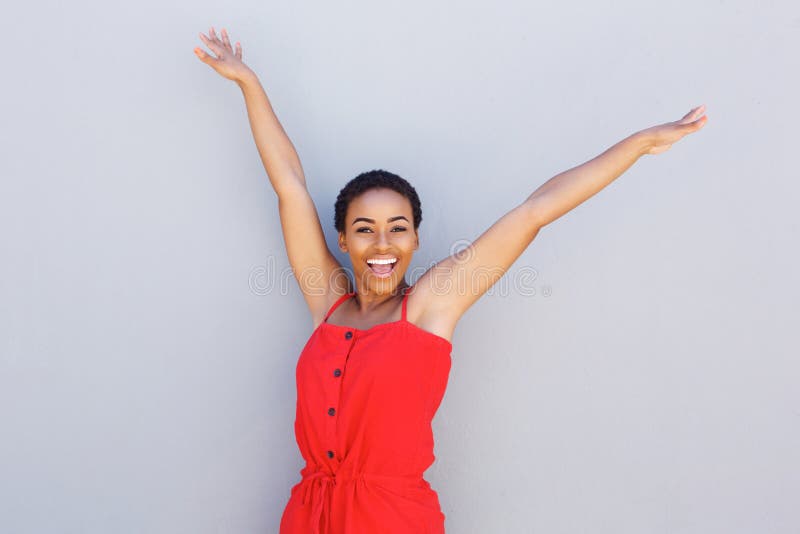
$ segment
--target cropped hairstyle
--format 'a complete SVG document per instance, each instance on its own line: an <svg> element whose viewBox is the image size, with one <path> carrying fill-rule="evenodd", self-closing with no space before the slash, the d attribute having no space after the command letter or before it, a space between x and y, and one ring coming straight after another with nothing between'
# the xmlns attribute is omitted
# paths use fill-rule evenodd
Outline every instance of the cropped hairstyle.
<svg viewBox="0 0 800 534"><path fill-rule="evenodd" d="M414 188L408 181L397 175L387 171L378 169L362 173L349 181L340 191L337 197L335 205L334 222L337 232L345 232L345 216L350 202L359 195L371 189L384 188L392 190L402 195L408 199L412 208L414 229L417 230L422 220L421 202Z"/></svg>

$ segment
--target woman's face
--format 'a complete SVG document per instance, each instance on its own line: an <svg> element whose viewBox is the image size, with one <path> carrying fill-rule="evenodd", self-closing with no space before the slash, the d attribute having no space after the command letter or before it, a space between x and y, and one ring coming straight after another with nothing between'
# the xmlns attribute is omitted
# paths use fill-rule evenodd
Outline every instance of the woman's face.
<svg viewBox="0 0 800 534"><path fill-rule="evenodd" d="M379 294L392 293L404 279L404 275L418 246L418 232L414 229L412 208L410 202L402 195L390 189L381 188L368 190L352 200L349 204L345 218L345 231L339 234L339 245L341 250L348 253L352 262L357 291L363 292L373 292ZM392 260L397 261L386 265L369 265L368 260Z"/></svg>

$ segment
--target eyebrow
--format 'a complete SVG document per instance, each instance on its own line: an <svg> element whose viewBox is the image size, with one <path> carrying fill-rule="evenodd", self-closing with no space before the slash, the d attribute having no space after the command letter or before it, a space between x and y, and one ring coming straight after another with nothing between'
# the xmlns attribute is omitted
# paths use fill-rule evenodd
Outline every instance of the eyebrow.
<svg viewBox="0 0 800 534"><path fill-rule="evenodd" d="M356 224L357 222L362 221L373 224L375 223L375 220L373 219L363 217L359 217L354 220L352 224ZM385 222L389 223L402 219L407 221L405 222L409 222L405 216L399 215L401 216L395 216L390 218Z"/></svg>

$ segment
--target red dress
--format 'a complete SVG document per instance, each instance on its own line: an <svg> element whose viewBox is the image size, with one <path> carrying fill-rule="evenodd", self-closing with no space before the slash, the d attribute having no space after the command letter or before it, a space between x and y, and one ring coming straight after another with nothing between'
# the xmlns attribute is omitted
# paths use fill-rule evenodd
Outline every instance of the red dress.
<svg viewBox="0 0 800 534"><path fill-rule="evenodd" d="M406 320L407 289L403 297L401 320L377 325L365 330L327 323L327 319L336 308L355 293L345 294L335 302L320 325L311 335L299 357L296 368L297 400L295 426L296 440L306 465L300 472L303 479L291 488L291 495L281 517L280 534L444 534L444 518L437 495L422 474L434 461L431 423L445 392L450 369L452 344L444 338L420 328Z"/></svg>

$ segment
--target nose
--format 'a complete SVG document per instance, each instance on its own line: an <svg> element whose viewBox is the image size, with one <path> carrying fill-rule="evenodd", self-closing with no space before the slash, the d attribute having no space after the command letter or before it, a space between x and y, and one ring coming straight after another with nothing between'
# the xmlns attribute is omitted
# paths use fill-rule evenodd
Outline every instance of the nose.
<svg viewBox="0 0 800 534"><path fill-rule="evenodd" d="M377 243L380 250L385 250L389 242L389 237L388 232L377 232Z"/></svg>

